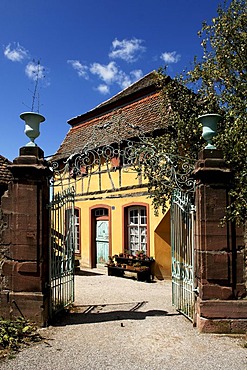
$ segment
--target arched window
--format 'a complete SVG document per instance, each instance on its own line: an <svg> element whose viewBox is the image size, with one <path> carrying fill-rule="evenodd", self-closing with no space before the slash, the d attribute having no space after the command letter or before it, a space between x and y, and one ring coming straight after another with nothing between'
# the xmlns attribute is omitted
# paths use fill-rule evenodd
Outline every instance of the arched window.
<svg viewBox="0 0 247 370"><path fill-rule="evenodd" d="M128 248L131 252L133 254L138 250L143 250L146 254L147 252L147 214L146 207L144 206L130 206L132 207L128 207L128 219L127 223L128 235Z"/></svg>

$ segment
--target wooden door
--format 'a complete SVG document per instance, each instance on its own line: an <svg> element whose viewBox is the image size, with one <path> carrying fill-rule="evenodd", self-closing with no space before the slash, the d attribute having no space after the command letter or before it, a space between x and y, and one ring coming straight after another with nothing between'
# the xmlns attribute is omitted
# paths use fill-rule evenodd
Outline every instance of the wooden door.
<svg viewBox="0 0 247 370"><path fill-rule="evenodd" d="M97 220L96 223L96 261L97 265L102 265L106 264L108 259L109 253L109 221L107 220Z"/></svg>

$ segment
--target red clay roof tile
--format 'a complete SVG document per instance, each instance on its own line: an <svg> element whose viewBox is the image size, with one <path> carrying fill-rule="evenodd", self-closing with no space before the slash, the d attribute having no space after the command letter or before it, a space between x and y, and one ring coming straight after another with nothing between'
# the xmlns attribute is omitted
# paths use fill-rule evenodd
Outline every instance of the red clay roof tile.
<svg viewBox="0 0 247 370"><path fill-rule="evenodd" d="M155 71L151 73L111 99L97 107L93 110L67 121L72 125L63 142L53 158L57 160L68 157L72 154L80 152L87 146L94 147L111 144L125 140L132 137L139 136L143 133L151 132L165 127L163 107L162 106L162 99L158 88L154 81ZM138 129L133 129L133 127L138 127Z"/></svg>

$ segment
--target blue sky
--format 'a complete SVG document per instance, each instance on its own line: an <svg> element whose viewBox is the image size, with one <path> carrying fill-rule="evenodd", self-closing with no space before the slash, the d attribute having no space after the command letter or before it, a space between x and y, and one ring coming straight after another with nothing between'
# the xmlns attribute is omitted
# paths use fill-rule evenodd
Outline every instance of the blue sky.
<svg viewBox="0 0 247 370"><path fill-rule="evenodd" d="M20 113L31 110L35 85L35 78L40 77L38 86L39 94L35 96L34 112L38 110L47 120L40 125L41 135L35 141L45 152L46 156L55 153L70 127L66 122L71 118L87 112L151 71L167 65L167 73L172 77L190 67L195 55L201 56L202 51L197 33L200 29L204 20L211 21L217 14L217 7L220 1L207 0L71 0L0 0L0 83L1 87L0 98L0 154L12 160L18 156L19 149L29 141L24 132L24 123L19 117ZM37 69L38 60L40 64Z"/></svg>

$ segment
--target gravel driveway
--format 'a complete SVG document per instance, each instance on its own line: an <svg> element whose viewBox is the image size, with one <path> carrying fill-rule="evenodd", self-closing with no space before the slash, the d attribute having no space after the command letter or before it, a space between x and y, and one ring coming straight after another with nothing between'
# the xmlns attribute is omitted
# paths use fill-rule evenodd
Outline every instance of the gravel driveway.
<svg viewBox="0 0 247 370"><path fill-rule="evenodd" d="M175 311L171 304L171 281L156 281L149 284L126 278L120 278L103 274L93 274L89 271L84 275L76 276L76 298L74 312L61 319L56 325L41 330L43 336L48 339L44 342L22 350L14 359L0 363L0 370L49 370L99 370L104 369L131 370L196 370L200 369L207 370L247 370L247 349L243 347L243 337L234 337L206 334L199 334L189 321Z"/></svg>

